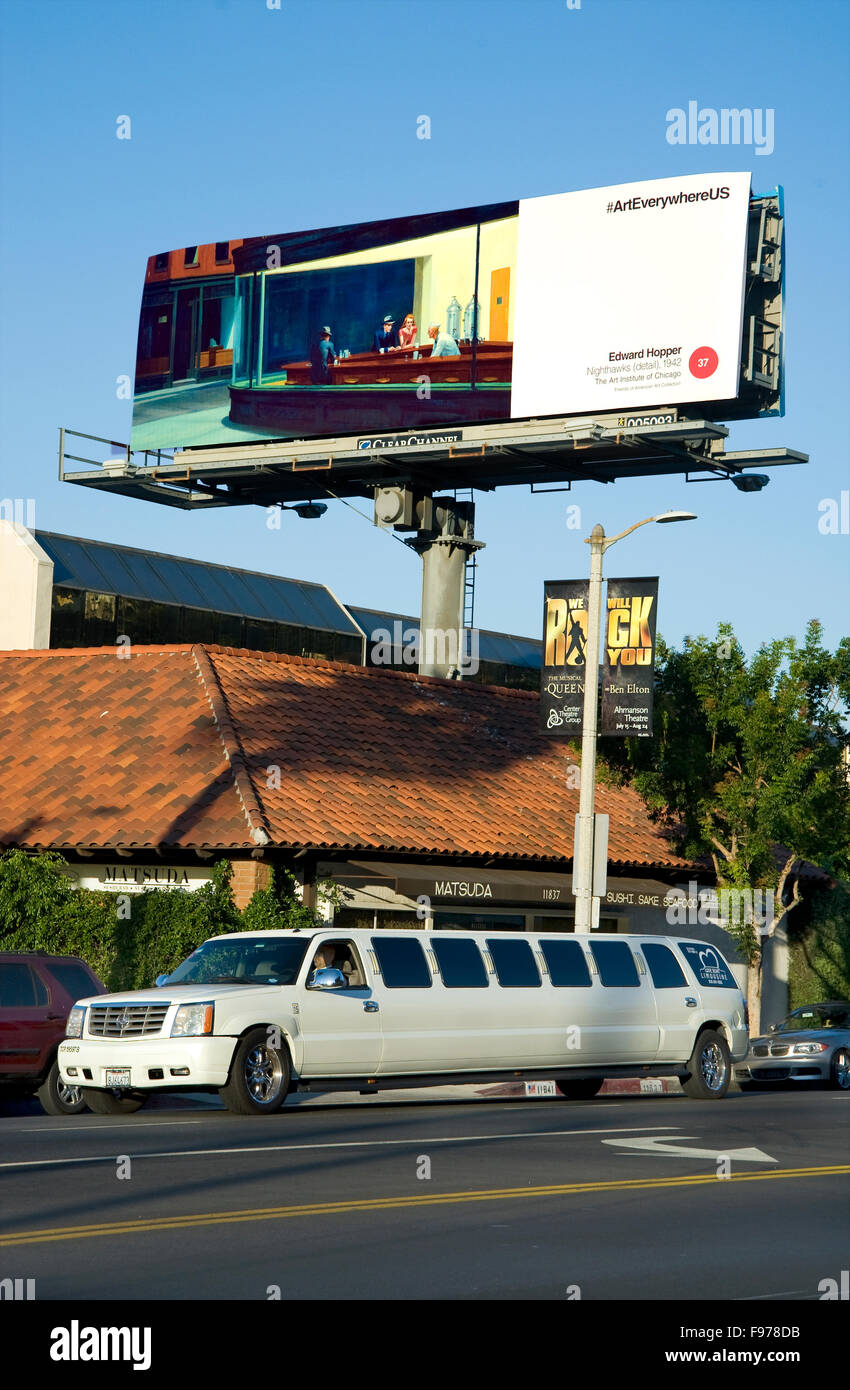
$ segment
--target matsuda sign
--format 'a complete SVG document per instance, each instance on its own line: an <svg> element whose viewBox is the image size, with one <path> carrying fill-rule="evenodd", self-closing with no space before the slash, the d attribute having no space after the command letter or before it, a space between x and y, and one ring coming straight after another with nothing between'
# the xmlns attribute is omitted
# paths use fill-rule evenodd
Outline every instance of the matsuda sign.
<svg viewBox="0 0 850 1390"><path fill-rule="evenodd" d="M159 889L163 890L174 889L185 891L195 891L211 880L209 871L200 866L185 867L180 865L119 863L115 864L88 864L76 866L75 879L79 887L94 890L133 893Z"/></svg>

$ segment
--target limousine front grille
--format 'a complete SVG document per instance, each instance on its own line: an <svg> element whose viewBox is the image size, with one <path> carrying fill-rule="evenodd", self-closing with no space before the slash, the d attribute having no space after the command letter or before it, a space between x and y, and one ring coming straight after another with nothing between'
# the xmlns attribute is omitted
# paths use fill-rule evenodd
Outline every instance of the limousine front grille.
<svg viewBox="0 0 850 1390"><path fill-rule="evenodd" d="M90 1036L123 1039L161 1033L169 1005L157 1003L134 1005L91 1005L88 1026Z"/></svg>

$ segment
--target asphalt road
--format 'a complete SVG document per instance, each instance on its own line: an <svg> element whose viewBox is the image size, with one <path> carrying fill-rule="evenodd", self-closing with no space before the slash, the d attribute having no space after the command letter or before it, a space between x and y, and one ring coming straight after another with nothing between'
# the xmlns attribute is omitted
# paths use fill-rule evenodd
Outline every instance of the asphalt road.
<svg viewBox="0 0 850 1390"><path fill-rule="evenodd" d="M546 1099L424 1099L409 1091L396 1103L377 1098L309 1098L272 1117L244 1118L225 1113L216 1102L166 1099L130 1117L48 1118L30 1101L0 1108L0 1277L36 1278L37 1299L269 1299L349 1299L582 1300L817 1300L821 1280L839 1277L850 1261L850 1095L825 1091L731 1094L721 1103L699 1103L677 1095L618 1096L580 1103Z"/></svg>

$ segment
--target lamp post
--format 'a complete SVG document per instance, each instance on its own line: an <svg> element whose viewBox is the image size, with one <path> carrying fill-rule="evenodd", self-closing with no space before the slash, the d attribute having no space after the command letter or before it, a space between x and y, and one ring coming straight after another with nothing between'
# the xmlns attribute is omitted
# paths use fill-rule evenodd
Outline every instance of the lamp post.
<svg viewBox="0 0 850 1390"><path fill-rule="evenodd" d="M593 861L595 778L599 669L603 556L612 545L640 527L651 522L668 523L697 519L695 514L682 511L670 511L641 520L614 537L607 538L601 525L595 525L591 534L585 541L591 548L590 579L588 601L588 625L584 690L579 812L573 863L573 891L575 902L575 930L581 933L593 928Z"/></svg>

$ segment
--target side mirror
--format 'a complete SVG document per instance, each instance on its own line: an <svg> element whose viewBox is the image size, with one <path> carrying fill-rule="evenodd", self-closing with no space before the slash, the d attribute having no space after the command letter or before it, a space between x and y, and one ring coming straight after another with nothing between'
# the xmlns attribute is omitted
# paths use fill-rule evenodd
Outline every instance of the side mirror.
<svg viewBox="0 0 850 1390"><path fill-rule="evenodd" d="M326 967L315 972L308 987L317 989L328 990L346 988L346 980L342 972L334 967Z"/></svg>
<svg viewBox="0 0 850 1390"><path fill-rule="evenodd" d="M155 982L155 987L162 987L168 980L170 978L168 974L161 974L156 977Z"/></svg>

